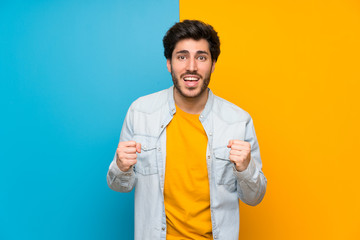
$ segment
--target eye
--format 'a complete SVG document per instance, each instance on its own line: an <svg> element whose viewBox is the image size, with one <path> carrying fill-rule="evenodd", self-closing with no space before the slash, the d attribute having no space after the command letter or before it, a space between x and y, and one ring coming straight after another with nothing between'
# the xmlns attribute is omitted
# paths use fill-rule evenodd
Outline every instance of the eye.
<svg viewBox="0 0 360 240"><path fill-rule="evenodd" d="M179 55L178 58L180 60L185 60L186 58L187 57L183 55Z"/></svg>
<svg viewBox="0 0 360 240"><path fill-rule="evenodd" d="M200 56L199 55L198 60L203 61L205 61L207 59L206 56Z"/></svg>

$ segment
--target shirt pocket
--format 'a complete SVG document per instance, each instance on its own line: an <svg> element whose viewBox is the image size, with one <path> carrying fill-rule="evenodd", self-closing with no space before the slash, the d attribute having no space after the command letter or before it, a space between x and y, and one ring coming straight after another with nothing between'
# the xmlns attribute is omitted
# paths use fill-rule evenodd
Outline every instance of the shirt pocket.
<svg viewBox="0 0 360 240"><path fill-rule="evenodd" d="M230 148L224 147L218 147L213 149L215 160L214 162L215 172L216 181L217 185L222 185L227 189L232 192L236 190L236 180L235 176L233 172L233 164L230 160L229 158L230 152Z"/></svg>
<svg viewBox="0 0 360 240"><path fill-rule="evenodd" d="M141 144L141 153L137 153L137 162L134 166L134 171L137 173L144 175L150 175L155 174L159 171L157 170L156 155L156 146L157 138L155 137L145 136L139 135L135 135L134 137L134 141Z"/></svg>

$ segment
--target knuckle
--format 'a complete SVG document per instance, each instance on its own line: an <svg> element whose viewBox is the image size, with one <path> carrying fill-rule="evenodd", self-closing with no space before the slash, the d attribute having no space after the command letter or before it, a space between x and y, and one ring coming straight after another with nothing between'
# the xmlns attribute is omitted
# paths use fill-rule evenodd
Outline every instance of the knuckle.
<svg viewBox="0 0 360 240"><path fill-rule="evenodd" d="M125 156L124 152L120 151L119 150L118 156L121 161Z"/></svg>

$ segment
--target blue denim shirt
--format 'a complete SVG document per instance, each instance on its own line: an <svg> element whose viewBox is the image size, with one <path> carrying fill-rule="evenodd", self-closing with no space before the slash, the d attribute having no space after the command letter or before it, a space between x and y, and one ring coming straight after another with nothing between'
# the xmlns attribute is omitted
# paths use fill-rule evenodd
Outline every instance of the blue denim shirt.
<svg viewBox="0 0 360 240"><path fill-rule="evenodd" d="M210 189L210 204L213 238L221 240L237 240L239 233L239 199L245 203L254 206L261 202L266 190L267 181L261 170L262 166L258 144L252 120L249 114L235 105L216 96L209 90L208 100L199 118L204 128L208 138L206 157ZM110 165L107 177L107 183L111 189L121 192L130 192L135 186L135 240L142 240L166 239L166 221L163 192L164 188L166 152L166 127L172 119L176 111L173 95L173 87L153 94L142 97L133 102L129 109L124 122L119 141L135 141L141 143L141 152L137 157L137 163L127 172L121 172L116 163L116 155ZM241 172L236 171L233 164L229 159L230 150L227 146L228 142L233 139L248 141L251 145L251 159L248 168Z"/></svg>

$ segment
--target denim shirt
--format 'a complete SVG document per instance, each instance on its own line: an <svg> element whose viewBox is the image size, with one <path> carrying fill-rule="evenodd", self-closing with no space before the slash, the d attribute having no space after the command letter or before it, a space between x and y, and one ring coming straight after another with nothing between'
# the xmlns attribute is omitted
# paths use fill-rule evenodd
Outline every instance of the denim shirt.
<svg viewBox="0 0 360 240"><path fill-rule="evenodd" d="M263 199L266 189L267 181L262 171L262 164L257 140L252 120L249 114L235 105L223 99L216 96L209 90L208 99L204 109L200 115L199 119L205 130L208 139L206 155L207 166L210 188L210 206L213 238L221 240L237 240L239 235L239 204L238 199L249 205L257 205ZM135 240L147 240L166 239L166 219L163 194L164 190L166 147L166 128L176 111L173 95L173 86L168 89L139 98L130 106L123 125L119 141L135 141L141 143L141 153L137 153L137 163L126 172L121 172L116 163L116 155L111 163L107 175L107 183L111 189L121 192L130 192L135 186ZM248 141L251 145L251 160L246 170L239 172L235 169L234 165L229 159L230 150L227 146L228 142L233 139Z"/></svg>

